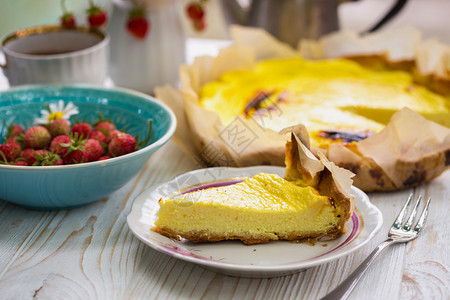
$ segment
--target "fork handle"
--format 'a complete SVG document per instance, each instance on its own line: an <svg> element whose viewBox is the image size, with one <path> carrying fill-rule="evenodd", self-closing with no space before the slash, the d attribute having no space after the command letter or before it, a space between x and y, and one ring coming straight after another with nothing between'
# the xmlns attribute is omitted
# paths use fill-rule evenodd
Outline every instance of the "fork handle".
<svg viewBox="0 0 450 300"><path fill-rule="evenodd" d="M347 299L353 289L363 274L372 263L375 259L385 248L394 243L394 240L388 238L387 240L378 245L366 259L351 273L347 279L346 279L339 285L327 295L319 300L334 300L338 299L342 300Z"/></svg>

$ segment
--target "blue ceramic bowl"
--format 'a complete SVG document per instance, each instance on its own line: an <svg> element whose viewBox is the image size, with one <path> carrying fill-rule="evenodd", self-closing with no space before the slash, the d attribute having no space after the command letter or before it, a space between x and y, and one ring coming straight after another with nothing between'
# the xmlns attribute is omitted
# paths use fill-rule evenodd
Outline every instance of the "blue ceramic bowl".
<svg viewBox="0 0 450 300"><path fill-rule="evenodd" d="M84 85L56 86L31 85L11 89L0 93L0 142L6 135L7 127L11 124L18 124L27 128L33 126L33 119L41 115L40 111L45 109L45 104L55 103L62 99L65 103L72 102L78 107L80 113L76 115L78 120L82 120L92 124L97 120L99 112L106 118L110 118L121 129L134 136L138 135L142 141L147 135L149 119L153 119L153 126L150 141L138 150L132 153L107 160L73 165L51 166L26 166L0 165L0 199L23 206L36 209L63 209L81 206L106 197L121 187L134 177L145 164L151 155L171 138L176 128L176 120L172 111L165 105L148 95L126 89L93 87Z"/></svg>

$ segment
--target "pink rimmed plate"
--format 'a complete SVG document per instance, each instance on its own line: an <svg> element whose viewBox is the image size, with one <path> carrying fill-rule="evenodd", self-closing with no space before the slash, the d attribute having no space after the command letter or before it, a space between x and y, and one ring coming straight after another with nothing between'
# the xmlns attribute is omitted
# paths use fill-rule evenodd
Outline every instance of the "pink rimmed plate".
<svg viewBox="0 0 450 300"><path fill-rule="evenodd" d="M347 233L335 240L324 242L318 242L313 245L306 243L296 243L285 241L271 241L270 243L247 246L239 241L226 241L214 243L193 243L187 240L178 241L161 235L150 230L154 225L159 208L158 200L163 197L205 188L232 184L262 172L276 174L283 176L285 171L283 167L267 166L256 166L244 168L209 168L192 171L179 176L169 182L147 189L135 199L130 213L127 218L128 225L132 232L143 242L158 251L189 262L195 263L207 269L233 276L259 278L281 276L295 273L336 259L354 252L372 239L382 226L383 221L381 212L370 202L368 196L356 187L352 187L351 191L355 198L355 211L348 223Z"/></svg>

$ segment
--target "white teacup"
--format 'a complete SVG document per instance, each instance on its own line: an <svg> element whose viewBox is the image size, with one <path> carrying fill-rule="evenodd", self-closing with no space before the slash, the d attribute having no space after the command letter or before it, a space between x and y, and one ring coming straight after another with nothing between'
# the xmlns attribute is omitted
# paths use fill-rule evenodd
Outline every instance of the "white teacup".
<svg viewBox="0 0 450 300"><path fill-rule="evenodd" d="M55 25L28 28L17 31L5 37L2 42L2 48L5 58L5 64L1 66L11 86L26 84L49 84L60 83L64 84L83 83L103 85L108 74L109 36L103 32L82 27L74 29L65 29Z"/></svg>

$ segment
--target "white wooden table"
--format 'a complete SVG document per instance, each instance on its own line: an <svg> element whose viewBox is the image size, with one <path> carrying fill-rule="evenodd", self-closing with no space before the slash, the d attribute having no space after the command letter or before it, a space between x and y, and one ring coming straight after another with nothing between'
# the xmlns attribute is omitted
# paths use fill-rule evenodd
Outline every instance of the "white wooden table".
<svg viewBox="0 0 450 300"><path fill-rule="evenodd" d="M33 211L10 204L4 201L0 202L0 299L179 299L316 299L324 295L349 275L377 244L382 241L397 212L410 192L422 193L433 198L428 221L422 235L416 240L407 244L396 245L387 250L366 273L352 294L350 299L450 299L449 247L450 229L448 225L450 193L450 172L448 171L430 183L415 189L392 193L369 194L371 200L383 213L385 223L380 233L368 245L348 256L294 275L268 279L253 279L235 278L207 271L196 265L179 260L153 250L138 240L127 227L126 218L134 198L146 188L173 178L177 175L193 169L195 164L190 162L175 144L168 143L153 156L142 171L126 185L107 199L76 209L56 211Z"/></svg>
<svg viewBox="0 0 450 300"><path fill-rule="evenodd" d="M369 194L370 199L383 213L385 224L377 236L365 246L352 254L329 263L289 276L265 279L251 279L230 277L208 271L194 264L185 262L155 251L138 240L127 227L126 221L133 199L148 187L167 181L196 167L176 145L170 142L154 154L139 174L122 188L106 199L80 208L56 211L35 211L22 208L0 200L0 299L218 299L317 299L333 289L355 269L377 244L385 239L388 229L404 201L411 192L431 196L433 200L427 224L421 236L416 240L407 244L395 245L385 251L363 277L349 298L354 299L450 299L450 225L450 170L431 182L417 188L398 192ZM0 90L6 88L4 79L0 78Z"/></svg>

